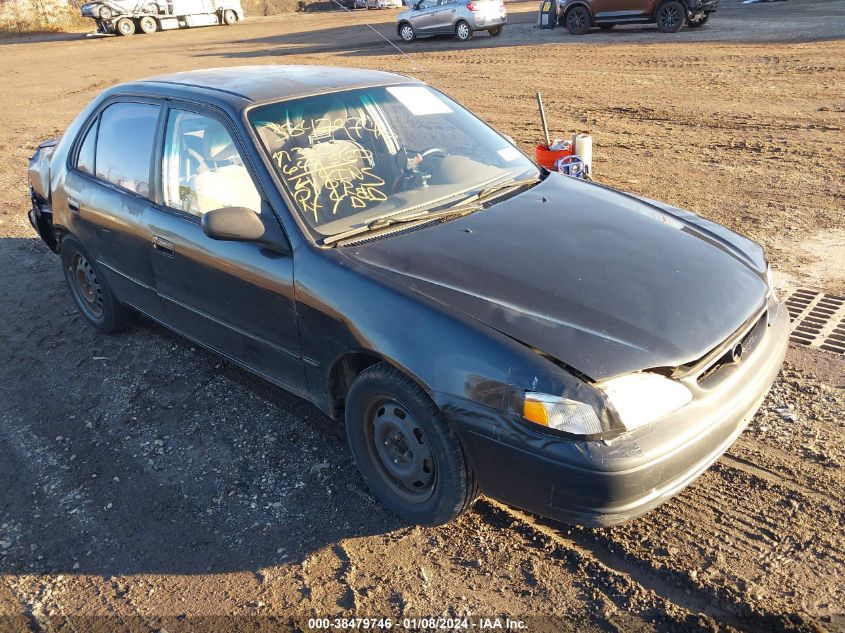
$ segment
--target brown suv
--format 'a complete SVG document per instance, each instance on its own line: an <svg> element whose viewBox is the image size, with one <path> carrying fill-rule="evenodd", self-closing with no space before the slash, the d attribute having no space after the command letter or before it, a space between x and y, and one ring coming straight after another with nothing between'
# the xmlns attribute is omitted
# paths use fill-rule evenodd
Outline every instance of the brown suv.
<svg viewBox="0 0 845 633"><path fill-rule="evenodd" d="M558 0L558 24L566 27L569 32L575 35L585 35L593 25L606 30L618 24L641 23L656 23L658 30L669 33L676 32L686 25L690 27L700 27L706 23L710 14L717 9L720 0Z"/></svg>

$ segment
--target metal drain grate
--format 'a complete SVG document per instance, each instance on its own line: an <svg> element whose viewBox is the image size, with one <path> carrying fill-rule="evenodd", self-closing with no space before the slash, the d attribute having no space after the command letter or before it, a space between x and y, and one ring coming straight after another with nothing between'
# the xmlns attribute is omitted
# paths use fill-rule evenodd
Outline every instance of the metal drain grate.
<svg viewBox="0 0 845 633"><path fill-rule="evenodd" d="M791 342L845 355L845 297L827 294L818 291L799 289L791 294L786 301L792 324Z"/></svg>

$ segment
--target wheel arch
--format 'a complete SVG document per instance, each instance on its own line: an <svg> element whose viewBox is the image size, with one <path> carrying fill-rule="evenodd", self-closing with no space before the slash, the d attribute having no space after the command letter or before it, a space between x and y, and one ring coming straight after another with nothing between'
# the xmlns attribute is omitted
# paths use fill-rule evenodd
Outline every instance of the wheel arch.
<svg viewBox="0 0 845 633"><path fill-rule="evenodd" d="M689 6L687 0L656 0L652 13L652 18L655 19L660 8L669 2L673 1L677 1L683 6L685 11L689 14Z"/></svg>
<svg viewBox="0 0 845 633"><path fill-rule="evenodd" d="M590 17L591 24L595 22L595 17L588 2L581 0L574 0L574 1L567 3L564 7L562 12L558 16L558 24L564 25L567 14L574 8L578 6L584 7L587 11Z"/></svg>
<svg viewBox="0 0 845 633"><path fill-rule="evenodd" d="M373 351L360 349L361 350L350 350L341 355L332 365L328 373L327 383L328 399L331 417L335 420L340 421L344 420L344 409L347 395L352 384L361 373L372 366L381 363L389 364L416 384L431 398L433 394L428 386L419 377L402 366L378 353Z"/></svg>
<svg viewBox="0 0 845 633"><path fill-rule="evenodd" d="M401 32L401 28L405 25L409 25L413 30L413 26L408 19L404 19L397 23L396 31L399 36Z"/></svg>

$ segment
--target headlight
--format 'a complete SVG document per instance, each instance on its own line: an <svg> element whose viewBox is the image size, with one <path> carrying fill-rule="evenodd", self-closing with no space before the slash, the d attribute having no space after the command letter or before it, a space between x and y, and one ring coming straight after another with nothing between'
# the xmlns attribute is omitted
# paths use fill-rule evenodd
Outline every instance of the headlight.
<svg viewBox="0 0 845 633"><path fill-rule="evenodd" d="M636 429L676 411L687 404L692 400L692 394L687 387L678 382L653 373L641 372L615 378L598 385L615 409L623 426L628 430Z"/></svg>
<svg viewBox="0 0 845 633"><path fill-rule="evenodd" d="M555 430L578 435L593 435L602 433L604 430L598 417L592 406L581 402L547 394L531 392L526 392L523 405L523 418L529 421Z"/></svg>

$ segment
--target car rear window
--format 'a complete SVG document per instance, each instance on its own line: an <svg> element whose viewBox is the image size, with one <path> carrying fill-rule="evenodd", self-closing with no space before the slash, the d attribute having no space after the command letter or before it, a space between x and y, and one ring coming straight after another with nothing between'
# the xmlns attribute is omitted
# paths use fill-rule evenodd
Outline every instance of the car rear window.
<svg viewBox="0 0 845 633"><path fill-rule="evenodd" d="M101 114L96 146L96 176L130 191L146 197L150 195L150 181L151 159L160 107L150 104L120 102L107 107Z"/></svg>

